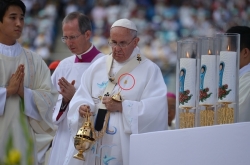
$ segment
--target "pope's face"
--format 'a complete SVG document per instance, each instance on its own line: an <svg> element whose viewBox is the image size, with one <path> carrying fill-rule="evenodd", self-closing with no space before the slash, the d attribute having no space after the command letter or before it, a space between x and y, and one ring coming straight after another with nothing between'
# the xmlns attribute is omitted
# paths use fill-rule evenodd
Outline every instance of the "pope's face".
<svg viewBox="0 0 250 165"><path fill-rule="evenodd" d="M0 22L0 43L6 44L7 45L11 45L15 44L16 40L21 36L24 24L24 14L22 10L19 6L10 6L5 13L5 14L3 17L3 22Z"/></svg>
<svg viewBox="0 0 250 165"><path fill-rule="evenodd" d="M137 45L138 41L139 43L139 38L134 38L131 33L129 29L121 27L113 27L110 31L110 41L114 43L115 43L119 44L113 47L112 48L113 58L118 62L123 62L127 60L131 55L134 49ZM122 48L118 45L122 43L128 44L127 45L127 46Z"/></svg>

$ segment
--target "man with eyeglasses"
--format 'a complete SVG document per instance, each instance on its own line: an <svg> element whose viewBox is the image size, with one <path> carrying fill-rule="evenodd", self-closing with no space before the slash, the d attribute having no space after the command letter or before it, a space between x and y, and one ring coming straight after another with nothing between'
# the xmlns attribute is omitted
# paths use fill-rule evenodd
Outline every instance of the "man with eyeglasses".
<svg viewBox="0 0 250 165"><path fill-rule="evenodd" d="M53 110L54 112L52 118L54 124L58 125L58 129L54 138L50 157L49 162L50 165L58 164L62 165L68 148L68 143L73 139L70 139L70 131L67 125L67 120L68 106L76 90L79 86L81 82L81 77L84 71L96 60L100 57L104 55L99 51L96 48L90 41L92 33L91 22L89 18L85 15L79 12L72 12L65 17L62 22L62 31L63 33L62 42L64 42L73 55L62 60L57 67L51 77L52 81L52 84L56 87L60 94L59 95L57 103Z"/></svg>
<svg viewBox="0 0 250 165"><path fill-rule="evenodd" d="M20 0L0 0L0 164L11 164L14 155L16 164L23 165L41 165L44 161L45 153L49 147L56 128L51 123L47 115L47 110L53 108L56 102L58 95L58 93L51 83L51 76L49 68L40 55L22 47L17 41L20 37L24 26L24 22L26 7L24 3Z"/></svg>
<svg viewBox="0 0 250 165"><path fill-rule="evenodd" d="M167 102L166 97L167 89L165 84L159 67L151 61L143 56L137 46L139 39L137 36L137 29L134 23L127 19L120 19L113 23L110 30L110 39L109 44L112 49L112 54L102 57L93 63L83 74L80 86L71 101L67 118L68 126L71 131L70 139L73 139L80 127L79 123L82 123L83 119L87 114L91 114L94 121L94 130L93 132L96 136L95 142L88 151L84 152L85 161L79 161L72 156L78 153L74 146L74 140L70 141L69 147L65 158L64 165L94 165L96 164L103 165L107 164L112 165L118 164L123 165L129 165L129 157L130 135L134 134L165 130L167 127Z"/></svg>

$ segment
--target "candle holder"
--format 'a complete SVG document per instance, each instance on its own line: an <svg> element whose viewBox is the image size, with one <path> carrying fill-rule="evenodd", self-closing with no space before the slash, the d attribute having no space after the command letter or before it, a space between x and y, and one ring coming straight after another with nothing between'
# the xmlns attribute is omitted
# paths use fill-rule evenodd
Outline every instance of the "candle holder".
<svg viewBox="0 0 250 165"><path fill-rule="evenodd" d="M192 111L192 107L181 107L181 111L179 115L179 120L180 120L179 124L179 128L181 129L186 128L190 128L195 127L195 111L192 112L191 109Z"/></svg>
<svg viewBox="0 0 250 165"><path fill-rule="evenodd" d="M176 93L177 97L176 102L176 128L188 128L195 127L197 122L197 113L196 115L198 96L197 94L198 90L199 75L200 59L200 55L198 49L198 44L197 40L193 39L186 39L188 40L183 40L177 41L177 59L178 57L176 68Z"/></svg>
<svg viewBox="0 0 250 165"><path fill-rule="evenodd" d="M239 74L238 76L239 68L240 43L240 36L239 34L229 33L218 33L220 34L216 34L217 41L218 41L217 45L220 47L218 48L219 54L219 72L218 99L218 103L219 107L217 111L217 124L225 124L234 123L238 121L238 116L239 96Z"/></svg>
<svg viewBox="0 0 250 165"><path fill-rule="evenodd" d="M199 39L201 44L200 45L201 56L200 73L199 94L199 115L200 123L199 121L200 126L210 126L215 124L215 113L217 108L218 92L218 61L219 57L218 52L217 41L215 37L200 37Z"/></svg>
<svg viewBox="0 0 250 165"><path fill-rule="evenodd" d="M205 108L205 110L201 110L200 113L200 126L210 126L214 125L215 121L215 111L213 106L211 105L203 105Z"/></svg>
<svg viewBox="0 0 250 165"><path fill-rule="evenodd" d="M230 107L229 107L231 103L232 102L222 102L220 105L220 107L217 112L217 123L219 124L223 124L234 123L234 108Z"/></svg>

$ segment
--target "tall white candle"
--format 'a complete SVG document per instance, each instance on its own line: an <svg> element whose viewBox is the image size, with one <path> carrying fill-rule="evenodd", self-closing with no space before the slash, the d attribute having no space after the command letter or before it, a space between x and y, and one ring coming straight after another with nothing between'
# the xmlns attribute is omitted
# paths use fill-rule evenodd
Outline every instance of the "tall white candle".
<svg viewBox="0 0 250 165"><path fill-rule="evenodd" d="M216 55L201 55L201 62L200 81L200 95L199 100L200 98L199 104L202 105L211 105L215 104L217 100L216 96L217 90L216 92L217 83L216 79L217 75L216 68Z"/></svg>
<svg viewBox="0 0 250 165"><path fill-rule="evenodd" d="M196 92L195 90L196 84L195 86L196 80L196 59L190 58L182 58L180 59L180 63L179 84L180 88L179 89L180 98L179 99L180 107L195 107Z"/></svg>
<svg viewBox="0 0 250 165"><path fill-rule="evenodd" d="M232 51L221 51L220 54L219 73L219 102L235 102L236 93L236 79L239 77L236 77L236 73L237 69L236 66L237 57L237 53Z"/></svg>

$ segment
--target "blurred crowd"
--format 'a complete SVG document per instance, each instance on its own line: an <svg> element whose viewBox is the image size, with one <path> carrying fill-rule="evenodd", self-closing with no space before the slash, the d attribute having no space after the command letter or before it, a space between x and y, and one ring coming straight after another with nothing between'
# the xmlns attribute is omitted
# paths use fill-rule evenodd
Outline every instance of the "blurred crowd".
<svg viewBox="0 0 250 165"><path fill-rule="evenodd" d="M235 25L243 25L250 26L250 0L211 0L207 1L201 0L61 0L59 3L52 0L23 0L27 7L26 26L21 41L24 45L36 51L45 59L49 59L54 46L56 35L58 35L58 28L61 28L61 21L64 16L70 12L75 11L80 11L89 16L93 23L93 30L94 34L92 40L96 47L106 54L110 53L110 49L107 44L109 35L109 28L114 21L120 18L128 18L135 22L137 26L140 39L139 45L142 53L159 65L164 73L167 74L171 72L175 69L177 44L176 41L182 38L200 36L212 36L218 32L225 32L228 27Z"/></svg>
<svg viewBox="0 0 250 165"><path fill-rule="evenodd" d="M57 4L52 0L21 0L25 3L26 7L25 24L22 35L20 41L24 47L31 49L41 55L42 57L45 61L49 59L54 46L55 41L57 33L57 29L58 11Z"/></svg>

